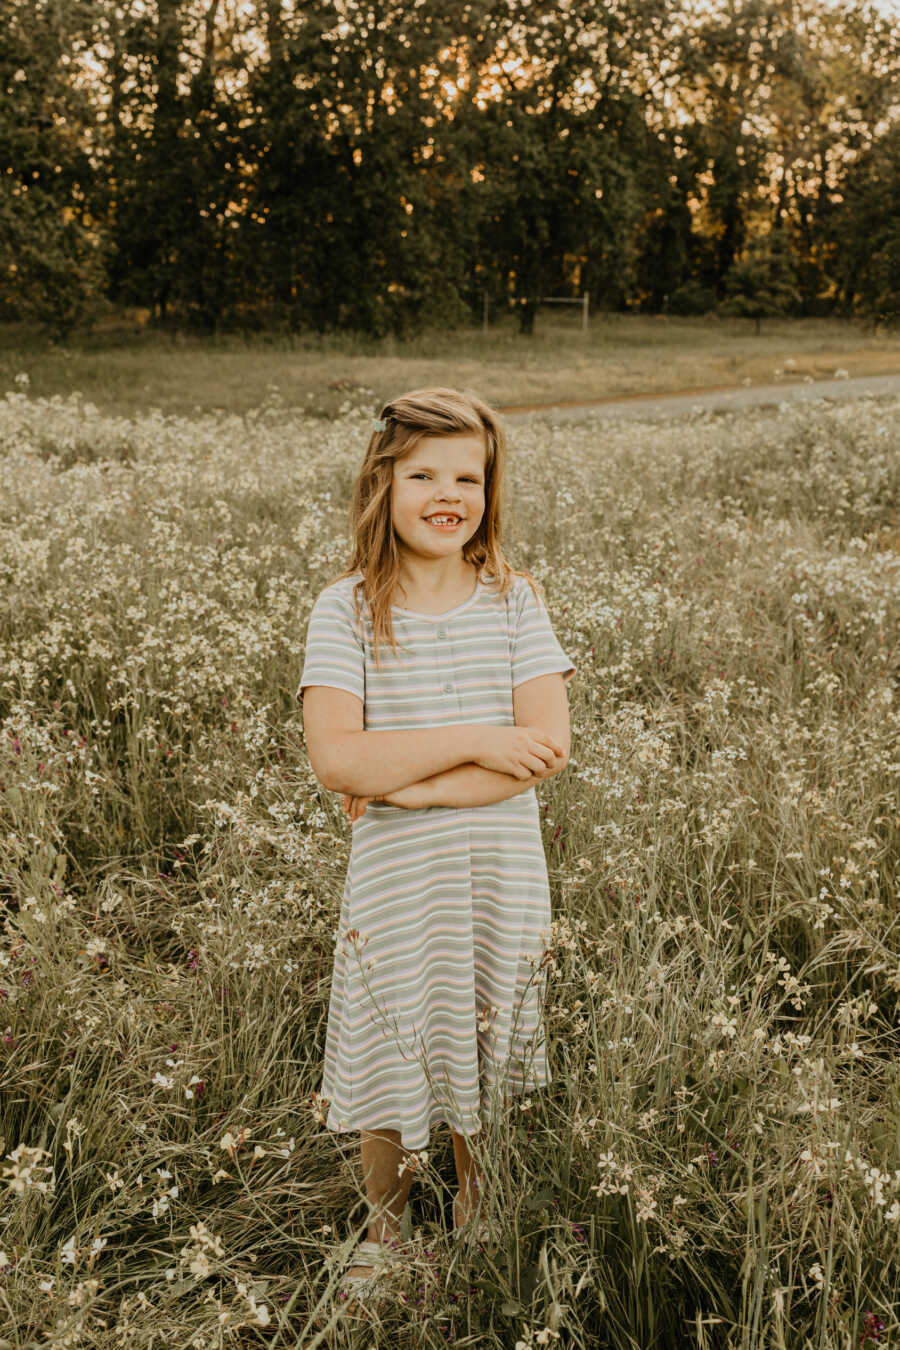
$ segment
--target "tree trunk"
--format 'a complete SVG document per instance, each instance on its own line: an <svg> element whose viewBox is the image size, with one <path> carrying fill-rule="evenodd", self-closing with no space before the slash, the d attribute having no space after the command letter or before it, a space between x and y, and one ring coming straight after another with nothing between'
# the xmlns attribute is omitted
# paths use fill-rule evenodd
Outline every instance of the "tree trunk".
<svg viewBox="0 0 900 1350"><path fill-rule="evenodd" d="M520 324L519 329L520 335L533 335L534 331L534 326L537 309L537 301L532 297L528 297L521 302L520 307Z"/></svg>
<svg viewBox="0 0 900 1350"><path fill-rule="evenodd" d="M168 206L172 174L179 161L178 134L181 118L177 82L181 34L179 10L181 0L157 0L158 21L155 33L155 60L157 87L152 139L153 161L156 173L155 193L156 201L147 204L160 224L155 244L158 275L157 296L163 318L166 314L172 289L170 252L177 242L172 236L171 210Z"/></svg>

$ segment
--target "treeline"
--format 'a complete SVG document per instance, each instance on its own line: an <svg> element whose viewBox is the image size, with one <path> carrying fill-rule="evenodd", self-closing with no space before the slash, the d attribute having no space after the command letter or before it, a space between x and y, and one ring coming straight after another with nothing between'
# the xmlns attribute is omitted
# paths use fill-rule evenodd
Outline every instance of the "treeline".
<svg viewBox="0 0 900 1350"><path fill-rule="evenodd" d="M0 284L5 318L39 320L58 336L116 306L148 307L157 318L212 331L232 328L349 329L405 335L431 324L455 325L513 307L529 332L540 296L591 294L591 308L677 313L863 315L890 323L900 311L900 33L886 12L858 0L431 0L257 0L0 0Z"/></svg>

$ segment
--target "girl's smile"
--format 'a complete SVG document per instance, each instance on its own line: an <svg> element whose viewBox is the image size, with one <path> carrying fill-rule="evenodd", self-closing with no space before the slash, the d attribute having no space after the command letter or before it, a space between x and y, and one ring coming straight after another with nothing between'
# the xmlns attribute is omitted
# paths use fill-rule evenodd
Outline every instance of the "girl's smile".
<svg viewBox="0 0 900 1350"><path fill-rule="evenodd" d="M437 569L422 589L440 589L439 574L444 572L444 561L452 570L440 579L450 586L458 579L458 556L463 546L477 532L485 511L485 471L486 447L483 435L475 433L459 433L451 436L425 436L410 452L394 462L391 491L391 514L393 527L405 562L415 567L417 562L437 564ZM438 541L439 534L452 541L450 548Z"/></svg>
<svg viewBox="0 0 900 1350"><path fill-rule="evenodd" d="M459 528L464 523L461 517L453 517L433 516L426 518L427 522L431 527L446 532L451 532Z"/></svg>

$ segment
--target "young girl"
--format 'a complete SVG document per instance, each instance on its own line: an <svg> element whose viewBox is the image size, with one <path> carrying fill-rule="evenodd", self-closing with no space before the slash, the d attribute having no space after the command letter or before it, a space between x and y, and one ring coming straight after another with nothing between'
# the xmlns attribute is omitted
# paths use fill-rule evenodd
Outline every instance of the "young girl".
<svg viewBox="0 0 900 1350"><path fill-rule="evenodd" d="M350 566L316 598L309 621L299 693L309 760L322 786L341 794L352 823L352 843L335 948L322 1087L328 1129L359 1131L370 1212L368 1240L358 1245L349 1283L383 1269L386 1247L396 1244L413 1174L402 1156L429 1145L431 1126L443 1120L452 1132L459 1191L453 1206L456 1229L474 1214L479 1176L468 1147L501 1081L517 1093L550 1082L540 1024L542 932L550 926L550 895L534 784L560 772L567 763L570 737L566 684L576 669L558 643L538 590L527 573L513 571L501 552L499 523L506 436L494 412L473 394L431 387L393 399L375 422L352 496Z"/></svg>

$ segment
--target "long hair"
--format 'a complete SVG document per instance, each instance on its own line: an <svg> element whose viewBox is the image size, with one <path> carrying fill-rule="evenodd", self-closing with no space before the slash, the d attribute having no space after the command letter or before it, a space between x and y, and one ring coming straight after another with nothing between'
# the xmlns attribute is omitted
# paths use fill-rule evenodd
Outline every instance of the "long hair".
<svg viewBox="0 0 900 1350"><path fill-rule="evenodd" d="M543 600L542 587L526 572L516 572L504 558L501 547L501 491L506 458L506 434L495 412L473 392L432 386L404 394L385 403L379 419L385 423L385 430L373 430L354 486L349 516L351 555L347 566L335 581L359 572L363 576L354 587L354 607L359 621L362 595L368 603L372 621L376 668L379 640L388 642L397 654L390 602L399 576L399 554L391 516L391 492L394 463L413 449L425 437L450 436L463 433L483 433L486 447L484 497L484 512L475 535L462 547L463 558L490 577L497 597L505 596L512 586L514 575L526 576L537 596Z"/></svg>

